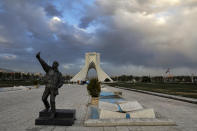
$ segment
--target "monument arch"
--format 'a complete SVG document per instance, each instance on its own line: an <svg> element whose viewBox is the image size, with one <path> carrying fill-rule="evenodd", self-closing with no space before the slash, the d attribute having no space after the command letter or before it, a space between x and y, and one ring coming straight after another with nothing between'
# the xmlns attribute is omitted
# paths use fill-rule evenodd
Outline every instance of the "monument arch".
<svg viewBox="0 0 197 131"><path fill-rule="evenodd" d="M85 56L85 65L81 70L81 71L74 76L71 80L73 82L81 81L85 81L89 70L93 68L94 69L96 70L97 75L98 79L100 82L104 82L107 79L112 82L113 80L101 69L100 64L100 54L95 52L88 52L90 53L86 53Z"/></svg>

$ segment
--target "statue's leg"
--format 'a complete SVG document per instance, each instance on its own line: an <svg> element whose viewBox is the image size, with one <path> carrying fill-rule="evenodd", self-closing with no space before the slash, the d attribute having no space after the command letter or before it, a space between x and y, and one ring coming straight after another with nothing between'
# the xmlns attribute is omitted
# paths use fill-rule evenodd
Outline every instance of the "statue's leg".
<svg viewBox="0 0 197 131"><path fill-rule="evenodd" d="M45 106L46 110L47 111L48 111L50 107L49 103L47 99L50 93L50 90L47 88L45 88L42 98L42 100Z"/></svg>
<svg viewBox="0 0 197 131"><path fill-rule="evenodd" d="M56 91L52 90L50 96L51 112L52 112L51 118L54 118L55 116L56 109L55 104L55 96L56 98L55 92Z"/></svg>

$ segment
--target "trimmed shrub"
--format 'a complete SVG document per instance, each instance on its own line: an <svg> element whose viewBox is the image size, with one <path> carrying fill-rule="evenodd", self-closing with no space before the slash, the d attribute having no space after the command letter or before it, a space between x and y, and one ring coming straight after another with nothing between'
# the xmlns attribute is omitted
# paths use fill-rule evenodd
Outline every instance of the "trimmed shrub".
<svg viewBox="0 0 197 131"><path fill-rule="evenodd" d="M34 85L38 85L39 84L38 80L34 80L33 83Z"/></svg>
<svg viewBox="0 0 197 131"><path fill-rule="evenodd" d="M101 89L100 82L96 79L91 79L90 82L87 87L88 93L93 97L99 97Z"/></svg>

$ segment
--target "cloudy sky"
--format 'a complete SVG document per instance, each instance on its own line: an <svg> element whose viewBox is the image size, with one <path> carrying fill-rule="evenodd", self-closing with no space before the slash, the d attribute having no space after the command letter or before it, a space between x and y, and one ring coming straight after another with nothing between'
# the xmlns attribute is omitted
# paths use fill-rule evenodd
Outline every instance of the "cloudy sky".
<svg viewBox="0 0 197 131"><path fill-rule="evenodd" d="M0 68L12 69L16 71L35 72L43 71L34 55L41 50L41 56L50 64L55 60L59 61L60 65L60 71L66 74L76 74L84 64L84 56L86 52L99 52L101 56L102 67L107 74L112 75L128 74L137 75L159 75L164 74L168 67L174 75L189 75L193 73L197 75L197 0L55 0L51 1L41 0L0 0Z"/></svg>

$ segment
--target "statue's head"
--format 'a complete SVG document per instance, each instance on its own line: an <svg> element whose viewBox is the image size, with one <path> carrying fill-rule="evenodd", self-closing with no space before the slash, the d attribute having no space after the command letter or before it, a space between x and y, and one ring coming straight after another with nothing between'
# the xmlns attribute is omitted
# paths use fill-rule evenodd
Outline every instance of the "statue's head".
<svg viewBox="0 0 197 131"><path fill-rule="evenodd" d="M57 61L54 61L52 67L54 69L58 69L59 64L58 63Z"/></svg>

